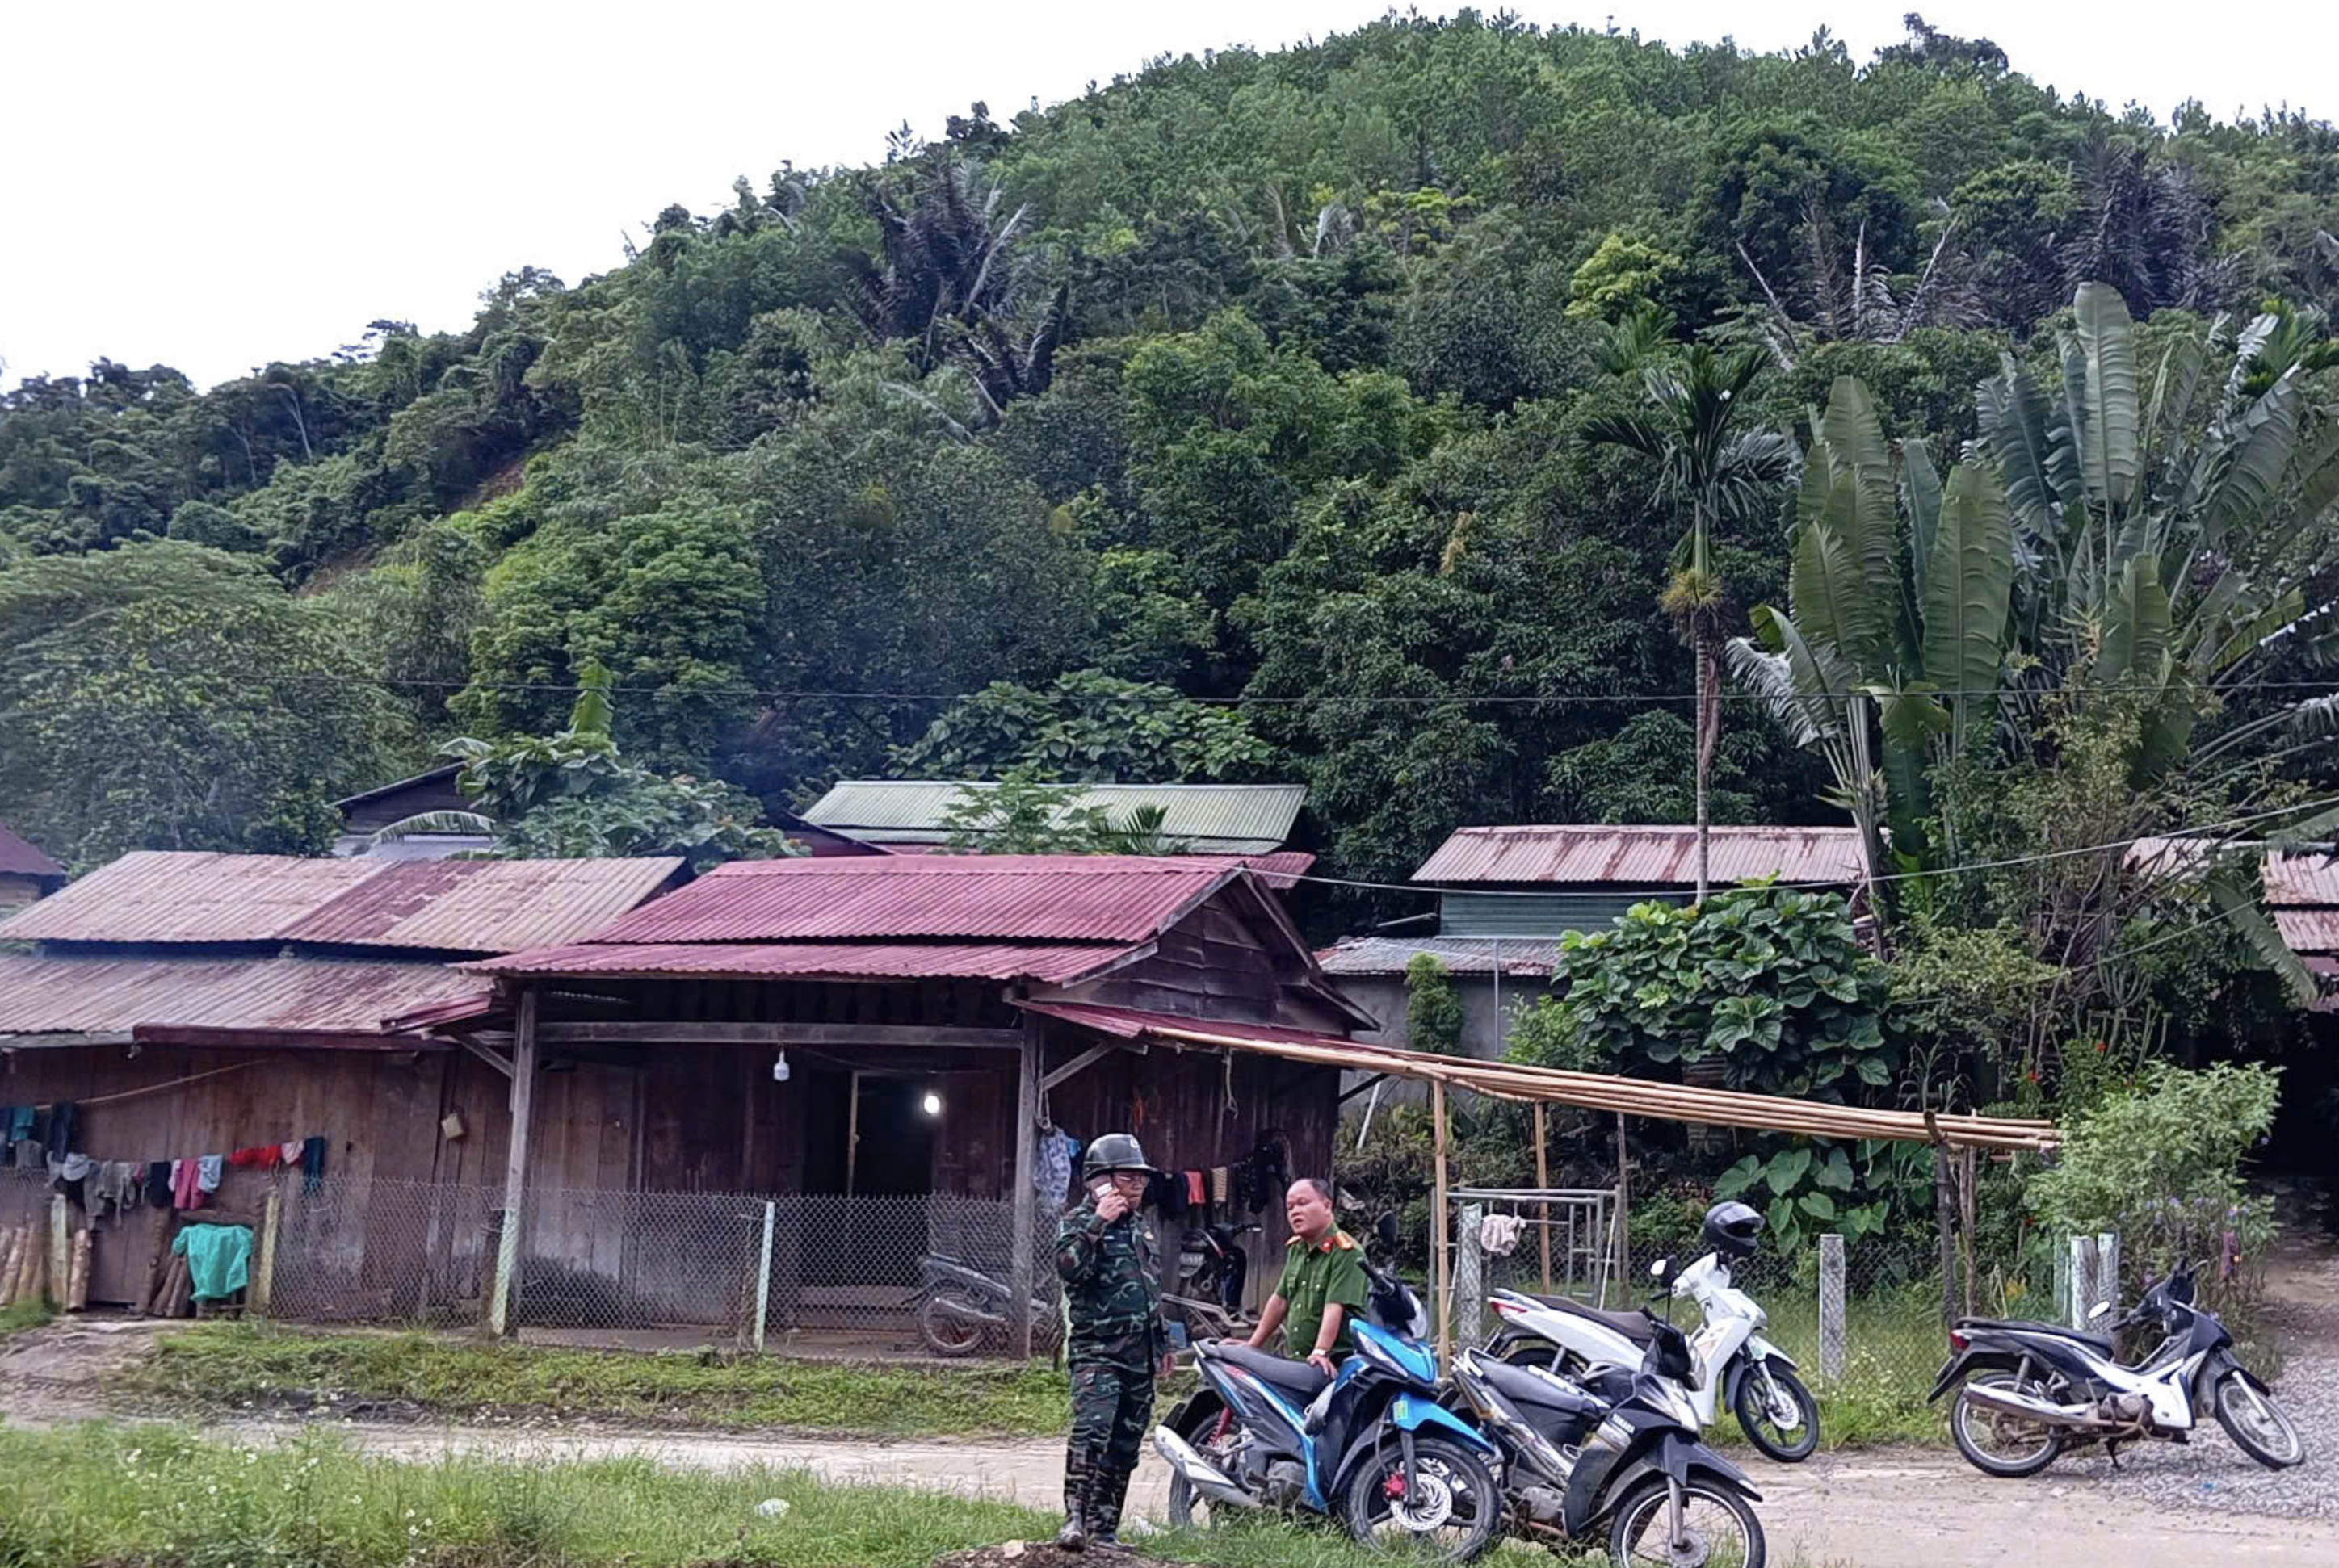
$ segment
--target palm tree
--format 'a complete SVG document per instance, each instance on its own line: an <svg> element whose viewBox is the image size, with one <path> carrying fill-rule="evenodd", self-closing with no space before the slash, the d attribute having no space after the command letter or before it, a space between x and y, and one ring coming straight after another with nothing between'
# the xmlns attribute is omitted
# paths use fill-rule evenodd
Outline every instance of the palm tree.
<svg viewBox="0 0 2339 1568"><path fill-rule="evenodd" d="M1643 370L1649 411L1597 417L1584 429L1587 440L1637 450L1659 462L1658 498L1691 510L1688 565L1673 575L1659 602L1695 652L1696 692L1695 753L1696 896L1704 902L1709 887L1709 782L1720 733L1720 656L1730 607L1727 587L1711 564L1711 535L1716 524L1747 516L1793 476L1797 455L1791 439L1777 429L1735 433L1749 390L1764 369L1761 351L1750 348L1720 357L1702 345L1691 348L1678 365L1660 362Z"/></svg>

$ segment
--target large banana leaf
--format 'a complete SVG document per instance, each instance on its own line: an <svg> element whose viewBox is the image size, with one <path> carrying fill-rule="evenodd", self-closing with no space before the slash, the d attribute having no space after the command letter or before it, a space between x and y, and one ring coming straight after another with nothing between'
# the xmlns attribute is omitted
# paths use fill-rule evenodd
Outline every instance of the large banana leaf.
<svg viewBox="0 0 2339 1568"><path fill-rule="evenodd" d="M2298 445L2301 396L2294 375L2287 373L2243 414L2237 423L2238 440L2203 511L2196 547L2211 549L2222 548L2230 531L2257 517L2279 494Z"/></svg>
<svg viewBox="0 0 2339 1568"><path fill-rule="evenodd" d="M2108 520L2133 502L2138 469L2138 396L2132 324L2123 296L2110 285L2091 281L2082 284L2076 298L2077 341L2084 370L2085 403L2080 444L2081 469L2090 499Z"/></svg>
<svg viewBox="0 0 2339 1568"><path fill-rule="evenodd" d="M2000 470L2013 510L2025 528L2039 540L2054 540L2058 533L2056 510L2077 488L2072 451L2075 441L2060 406L2053 402L2033 379L2017 368L2009 357L1999 375L1979 384L1976 407L1983 448Z"/></svg>
<svg viewBox="0 0 2339 1568"><path fill-rule="evenodd" d="M1820 515L1805 521L1796 539L1790 577L1790 601L1793 619L1811 641L1834 646L1855 671L1864 668L1879 641L1879 606L1870 591L1850 542L1863 524L1860 487L1855 475L1847 473L1835 479L1827 505Z"/></svg>
<svg viewBox="0 0 2339 1568"><path fill-rule="evenodd" d="M1809 637L1794 620L1768 606L1757 606L1749 615L1756 636L1732 639L1726 651L1732 676L1765 703L1798 747L1841 743L1848 731L1850 697L1858 678L1824 642Z"/></svg>
<svg viewBox="0 0 2339 1568"><path fill-rule="evenodd" d="M1920 597L1924 594L1942 502L1941 482L1922 437L1910 437L1902 442L1902 493L1910 525L1914 584Z"/></svg>
<svg viewBox="0 0 2339 1568"><path fill-rule="evenodd" d="M2171 624L2170 603L2159 581L2156 559L2149 555L2139 555L2129 560L2115 580L2103 606L2103 641L2093 670L2097 683L2156 685L2161 683Z"/></svg>
<svg viewBox="0 0 2339 1568"><path fill-rule="evenodd" d="M2285 944L2252 896L2226 879L2211 879L2206 888L2231 926L2242 937L2262 964L2279 977L2294 1001L2301 1007L2312 1004L2319 994L2318 981L2296 954Z"/></svg>
<svg viewBox="0 0 2339 1568"><path fill-rule="evenodd" d="M1961 730L1964 715L1998 688L2014 573L2012 529L2003 489L1994 471L1981 463L1960 463L1950 472L1922 598L1924 675L1934 689L1946 693Z"/></svg>
<svg viewBox="0 0 2339 1568"><path fill-rule="evenodd" d="M2181 443L2205 377L2206 357L2199 337L2188 334L2176 340L2164 355L2156 378L2145 434L2153 450L2165 454L2174 451Z"/></svg>

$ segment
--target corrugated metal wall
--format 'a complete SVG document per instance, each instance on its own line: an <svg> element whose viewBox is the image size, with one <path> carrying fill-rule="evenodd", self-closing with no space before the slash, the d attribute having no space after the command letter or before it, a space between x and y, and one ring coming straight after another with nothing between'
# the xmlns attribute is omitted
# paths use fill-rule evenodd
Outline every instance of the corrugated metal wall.
<svg viewBox="0 0 2339 1568"><path fill-rule="evenodd" d="M1554 940L1570 931L1594 932L1604 930L1635 903L1655 899L1685 903L1687 895L1678 892L1652 892L1603 888L1525 894L1500 894L1447 890L1442 894L1440 935L1466 937L1519 937Z"/></svg>

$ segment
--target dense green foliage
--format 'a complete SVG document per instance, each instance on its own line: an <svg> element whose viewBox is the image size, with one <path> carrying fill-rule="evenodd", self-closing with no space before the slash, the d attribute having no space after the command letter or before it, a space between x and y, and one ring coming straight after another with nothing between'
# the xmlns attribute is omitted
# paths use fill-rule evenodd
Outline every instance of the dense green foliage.
<svg viewBox="0 0 2339 1568"><path fill-rule="evenodd" d="M1449 1055L1458 1052L1465 1022L1463 1005L1450 970L1435 953L1416 953L1406 964L1405 981L1407 992L1407 1042L1412 1049Z"/></svg>
<svg viewBox="0 0 2339 1568"><path fill-rule="evenodd" d="M1311 787L1305 840L1336 875L1398 880L1457 822L1688 820L1833 821L1831 761L1714 665L1759 604L1813 637L1811 563L1852 553L1893 587L1848 634L1870 684L1911 695L1978 679L1993 646L1923 590L1937 553L1987 611L1997 586L1966 546L2001 527L1987 470L2040 467L1999 477L2022 556L2003 678L2038 687L2149 660L2166 597L2172 671L2145 724L2312 792L2330 759L2244 682L2311 677L2315 640L2294 636L2224 666L2232 631L2326 593L2330 384L2339 281L2339 139L2300 115L2218 124L2190 104L2166 125L2056 95L1986 45L1924 28L1865 64L1824 35L1790 54L1660 44L1466 12L1441 22L1404 15L1298 48L1176 58L1002 123L980 107L868 169L780 170L716 212L661 212L622 266L576 283L517 267L460 333L382 321L340 352L198 391L174 371L111 363L0 396L1 816L83 864L134 843L316 848L335 793L386 779L459 734L492 745L556 733L590 663L616 673L615 746L660 779L721 780L781 809L845 776L1028 773L1033 781L1295 778ZM1875 814L1904 853L1949 837L1955 814L1895 763ZM658 799L615 838L547 821L548 845L646 841L704 813ZM1398 905L1354 890L1308 890L1302 913L1322 932ZM1994 705L1966 704L1964 766L1995 766ZM1867 443L1900 434L1880 478Z"/></svg>

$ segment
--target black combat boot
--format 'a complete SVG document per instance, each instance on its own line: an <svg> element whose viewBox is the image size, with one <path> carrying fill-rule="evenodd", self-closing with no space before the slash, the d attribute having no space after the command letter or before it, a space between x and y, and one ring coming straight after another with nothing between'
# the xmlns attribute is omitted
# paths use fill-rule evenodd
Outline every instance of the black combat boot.
<svg viewBox="0 0 2339 1568"><path fill-rule="evenodd" d="M1071 1494L1066 1500L1065 1521L1057 1536L1056 1543L1061 1549L1073 1553L1085 1552L1091 1539L1086 1499Z"/></svg>
<svg viewBox="0 0 2339 1568"><path fill-rule="evenodd" d="M1118 1536L1118 1528L1130 1476L1123 1473L1099 1476L1096 1482L1087 1514L1090 1543L1097 1547L1117 1549L1121 1545Z"/></svg>

